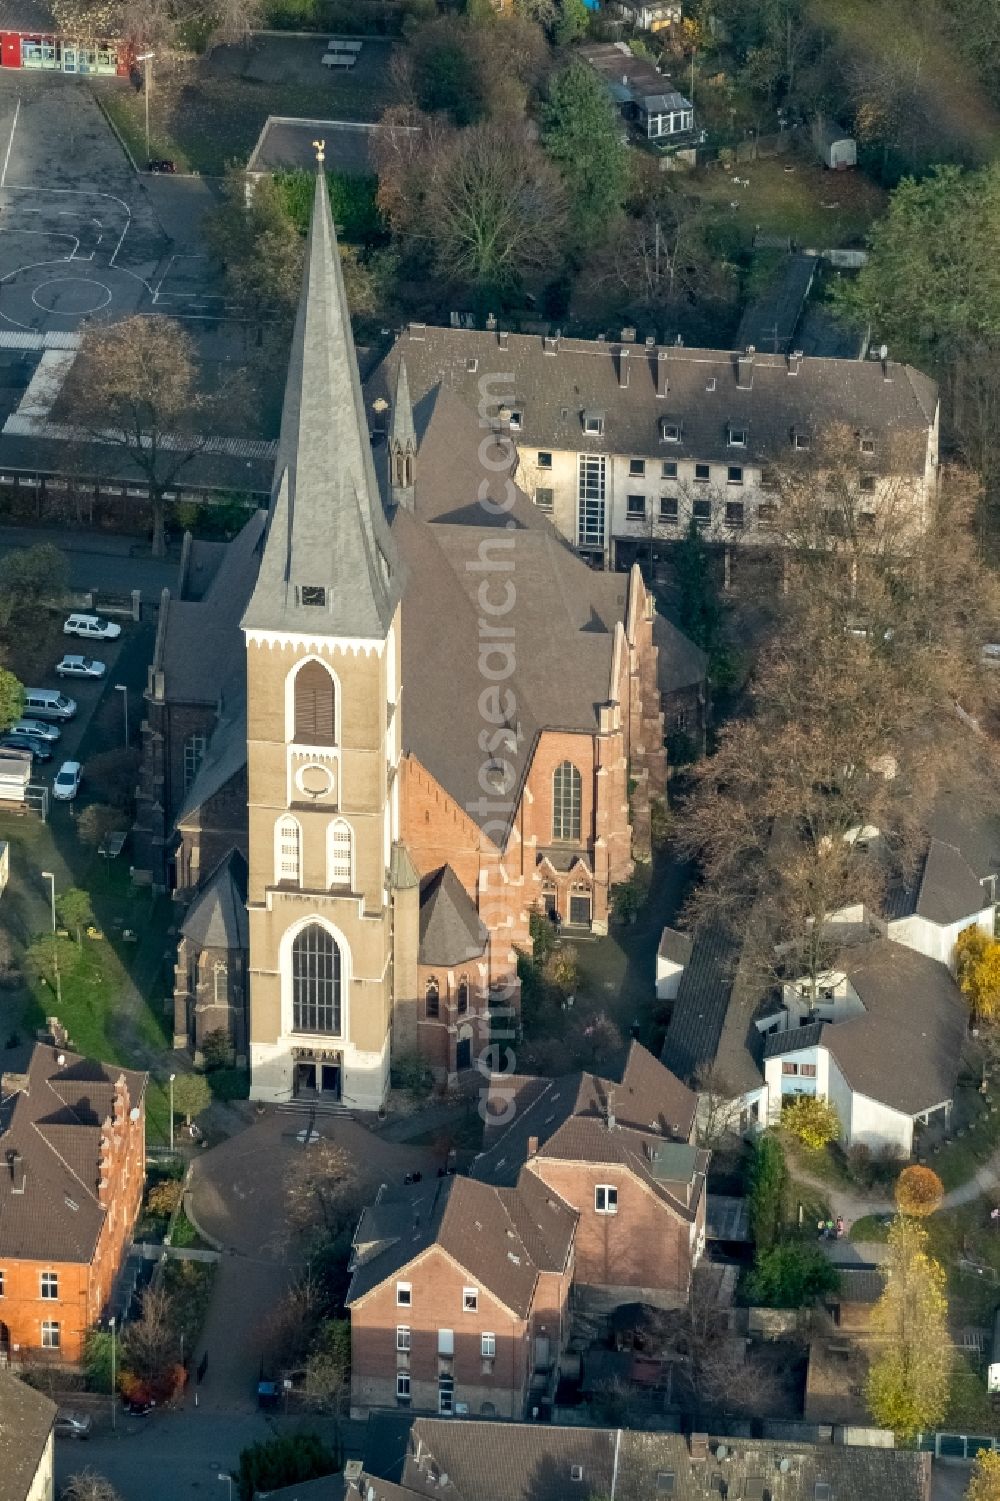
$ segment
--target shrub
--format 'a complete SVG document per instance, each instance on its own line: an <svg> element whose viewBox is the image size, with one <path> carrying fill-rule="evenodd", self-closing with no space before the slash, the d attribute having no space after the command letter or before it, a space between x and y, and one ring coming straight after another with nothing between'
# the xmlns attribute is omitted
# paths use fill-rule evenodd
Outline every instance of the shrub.
<svg viewBox="0 0 1000 1501"><path fill-rule="evenodd" d="M111 833L121 829L123 822L121 811L117 808L104 804L94 803L84 808L78 817L76 826L78 836L82 843L94 849L98 848Z"/></svg>
<svg viewBox="0 0 1000 1501"><path fill-rule="evenodd" d="M112 1371L112 1332L95 1328L86 1332L84 1347L84 1370L89 1391L111 1393Z"/></svg>
<svg viewBox="0 0 1000 1501"><path fill-rule="evenodd" d="M578 952L572 944L561 943L548 954L543 966L543 976L546 982L564 994L568 994L576 988L579 976L578 961Z"/></svg>
<svg viewBox="0 0 1000 1501"><path fill-rule="evenodd" d="M555 926L546 913L533 910L529 915L529 930L532 942L532 957L537 964L542 964L555 946L557 939Z"/></svg>
<svg viewBox="0 0 1000 1501"><path fill-rule="evenodd" d="M751 1228L759 1253L775 1245L784 1223L788 1176L784 1153L780 1142L774 1134L764 1133L754 1145L750 1174L749 1212Z"/></svg>
<svg viewBox="0 0 1000 1501"><path fill-rule="evenodd" d="M784 1100L780 1124L794 1137L812 1150L820 1150L838 1139L841 1133L841 1124L835 1108L826 1100L818 1096L797 1095Z"/></svg>
<svg viewBox="0 0 1000 1501"><path fill-rule="evenodd" d="M751 1302L759 1305L782 1308L798 1308L812 1303L816 1297L835 1288L839 1284L837 1271L818 1246L807 1242L791 1241L758 1253L754 1267L747 1277L746 1292Z"/></svg>
<svg viewBox="0 0 1000 1501"><path fill-rule="evenodd" d="M233 1060L233 1050L227 1029L220 1027L207 1032L202 1041L201 1053L206 1071L231 1067Z"/></svg>
<svg viewBox="0 0 1000 1501"><path fill-rule="evenodd" d="M433 1071L416 1052L399 1055L391 1067L391 1083L394 1088L408 1091L415 1100L426 1099L433 1090Z"/></svg>
<svg viewBox="0 0 1000 1501"><path fill-rule="evenodd" d="M239 1463L239 1494L242 1501L252 1501L255 1495L332 1474L339 1468L339 1456L321 1440L316 1433L307 1431L281 1435L252 1445L241 1452Z"/></svg>
<svg viewBox="0 0 1000 1501"><path fill-rule="evenodd" d="M940 1206L944 1197L944 1188L941 1180L932 1169L918 1164L904 1169L897 1181L895 1189L896 1202L902 1214L917 1217L925 1217L934 1213Z"/></svg>
<svg viewBox="0 0 1000 1501"><path fill-rule="evenodd" d="M139 772L140 752L129 749L117 749L94 756L87 761L85 770L88 782L100 790L107 804L122 810L130 809L133 801Z"/></svg>
<svg viewBox="0 0 1000 1501"><path fill-rule="evenodd" d="M148 1191L146 1202L147 1209L150 1214L158 1217L169 1218L182 1201L183 1195L183 1182L175 1179L167 1179L152 1185Z"/></svg>

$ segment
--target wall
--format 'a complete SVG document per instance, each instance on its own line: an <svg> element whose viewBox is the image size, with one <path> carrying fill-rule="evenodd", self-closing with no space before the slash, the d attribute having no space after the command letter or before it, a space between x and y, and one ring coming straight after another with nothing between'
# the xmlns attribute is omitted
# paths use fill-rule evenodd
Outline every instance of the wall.
<svg viewBox="0 0 1000 1501"><path fill-rule="evenodd" d="M991 905L948 926L938 925L916 915L888 924L887 935L890 939L947 965L954 974L955 945L961 932L973 925L992 938L994 931L994 907Z"/></svg>
<svg viewBox="0 0 1000 1501"><path fill-rule="evenodd" d="M54 1493L54 1434L50 1433L33 1481L23 1501L53 1501Z"/></svg>
<svg viewBox="0 0 1000 1501"><path fill-rule="evenodd" d="M447 1369L454 1377L456 1403L468 1403L470 1415L479 1415L483 1401L493 1403L498 1417L524 1417L530 1369L530 1331L528 1321L517 1316L480 1286L477 1312L463 1311L463 1289L476 1282L436 1246L351 1307L352 1365L352 1413L361 1413L370 1407L396 1407L396 1371L408 1369L411 1379L410 1410L438 1413L438 1374ZM454 1334L454 1358L449 1362L438 1357L438 1331L450 1328ZM481 1335L486 1331L496 1335L496 1356L491 1366L481 1358ZM406 1309L396 1306L395 1282L408 1280L412 1286L412 1305ZM411 1331L411 1348L407 1357L396 1351L396 1326L407 1325Z"/></svg>

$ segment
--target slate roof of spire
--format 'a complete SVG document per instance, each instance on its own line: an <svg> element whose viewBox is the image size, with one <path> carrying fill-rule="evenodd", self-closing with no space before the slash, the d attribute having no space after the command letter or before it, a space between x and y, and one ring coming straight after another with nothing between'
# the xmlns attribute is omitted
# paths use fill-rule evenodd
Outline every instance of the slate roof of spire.
<svg viewBox="0 0 1000 1501"><path fill-rule="evenodd" d="M400 596L394 546L383 512L373 462L339 252L331 216L325 174L318 174L307 246L303 288L292 343L267 536L257 582L243 620L243 628L377 640L384 639Z"/></svg>
<svg viewBox="0 0 1000 1501"><path fill-rule="evenodd" d="M194 899L181 926L182 933L201 948L222 949L244 949L248 948L247 883L247 864L242 854L233 848L218 864Z"/></svg>
<svg viewBox="0 0 1000 1501"><path fill-rule="evenodd" d="M488 932L474 904L450 865L444 865L421 880L420 901L420 936L419 963L435 965L461 965L482 954L488 940Z"/></svg>
<svg viewBox="0 0 1000 1501"><path fill-rule="evenodd" d="M416 451L416 433L405 360L400 358L398 365L394 400L392 410L391 440L404 448L409 447Z"/></svg>

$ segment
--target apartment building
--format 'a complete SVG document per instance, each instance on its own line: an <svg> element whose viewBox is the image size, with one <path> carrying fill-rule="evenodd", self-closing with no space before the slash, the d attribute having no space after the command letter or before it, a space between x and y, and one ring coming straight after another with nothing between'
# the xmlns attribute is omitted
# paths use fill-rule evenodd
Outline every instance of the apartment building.
<svg viewBox="0 0 1000 1501"><path fill-rule="evenodd" d="M586 559L598 566L620 569L662 551L694 523L714 542L772 544L781 536L783 476L838 465L838 482L848 484L861 525L874 524L881 508L902 506L914 527L925 524L937 486L939 407L936 385L914 368L887 360L860 361L664 346L624 328L618 340L582 340L410 324L367 381L366 394L371 428L384 431L400 360L405 359L410 393L417 410L447 389L478 414L481 426L499 428L517 454L517 483Z"/></svg>

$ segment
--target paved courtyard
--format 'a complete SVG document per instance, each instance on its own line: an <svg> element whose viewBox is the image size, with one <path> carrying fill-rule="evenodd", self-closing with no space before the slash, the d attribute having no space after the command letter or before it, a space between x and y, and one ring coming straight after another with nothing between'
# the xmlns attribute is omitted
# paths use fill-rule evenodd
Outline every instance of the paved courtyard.
<svg viewBox="0 0 1000 1501"><path fill-rule="evenodd" d="M0 78L0 331L58 336L76 332L85 320L113 320L141 310L202 322L225 316L225 306L208 260L197 243L197 227L210 195L204 184L156 185L152 193L133 171L89 89L71 77L19 74Z"/></svg>
<svg viewBox="0 0 1000 1501"><path fill-rule="evenodd" d="M284 1221L286 1170L296 1154L308 1149L297 1139L308 1123L308 1113L268 1111L251 1125L197 1159L192 1179L191 1208L199 1227L224 1247L217 1283L197 1358L208 1352L208 1370L198 1401L207 1411L246 1412L254 1407L261 1350L260 1327L265 1316L306 1262L299 1247L289 1241ZM436 1172L437 1159L430 1149L389 1142L346 1117L318 1117L314 1128L320 1136L341 1145L357 1163L360 1184L373 1195L380 1183L400 1183L409 1171Z"/></svg>

